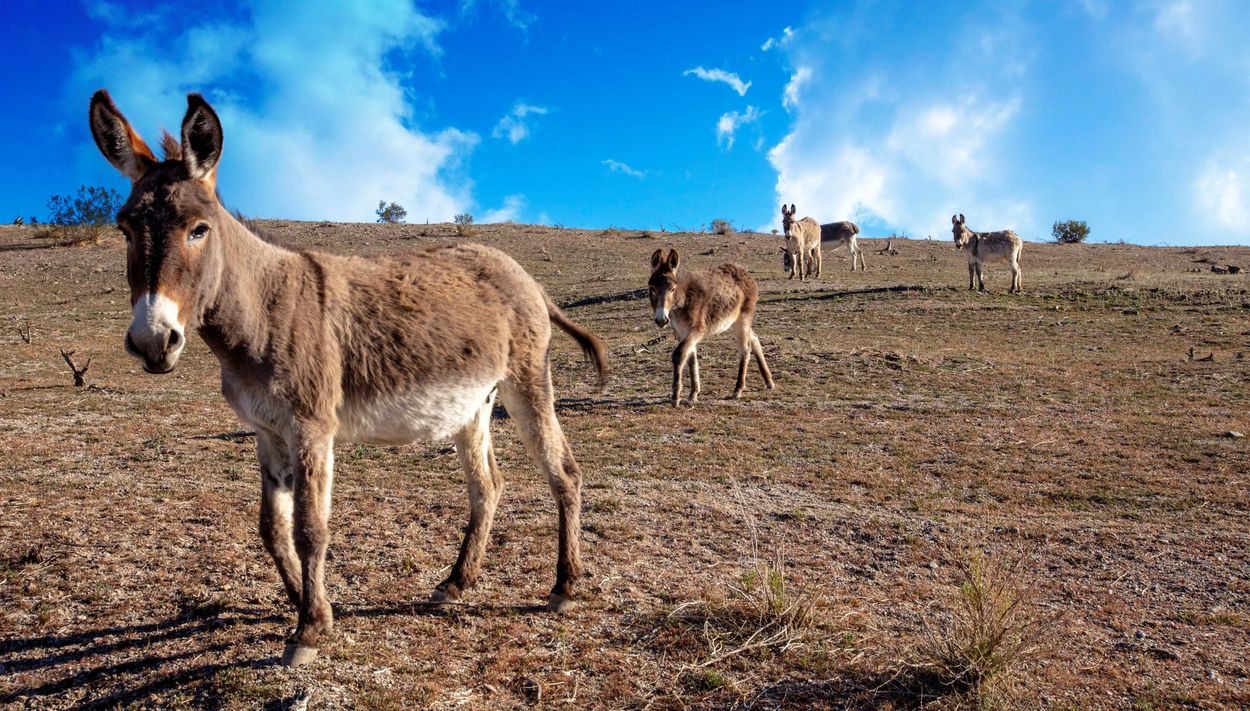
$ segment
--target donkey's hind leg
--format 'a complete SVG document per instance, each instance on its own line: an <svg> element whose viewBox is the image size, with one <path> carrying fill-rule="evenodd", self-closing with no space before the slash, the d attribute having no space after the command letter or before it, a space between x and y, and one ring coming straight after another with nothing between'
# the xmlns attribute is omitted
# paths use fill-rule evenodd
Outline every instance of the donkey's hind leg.
<svg viewBox="0 0 1250 711"><path fill-rule="evenodd" d="M751 355L751 332L749 322L744 318L734 323L734 335L738 353L738 367L735 387L730 397L734 399L740 399L745 389L747 365Z"/></svg>
<svg viewBox="0 0 1250 711"><path fill-rule="evenodd" d="M500 395L507 410L516 423L521 438L527 449L547 478L559 511L559 532L556 580L549 598L547 609L554 612L563 612L574 604L574 585L582 570L579 550L581 477L579 468L565 439L555 411L549 366L544 362L538 372L523 374L501 384Z"/></svg>
<svg viewBox="0 0 1250 711"><path fill-rule="evenodd" d="M481 406L472 421L456 434L454 439L464 472L469 496L470 516L458 558L446 580L437 586L431 596L431 602L443 603L457 600L465 590L473 586L480 572L482 557L488 543L491 527L504 482L495 459L489 428L495 398L493 392Z"/></svg>
<svg viewBox="0 0 1250 711"><path fill-rule="evenodd" d="M766 361L761 344L758 338L752 331L750 335L750 343L752 352L761 375L765 381L767 389L771 390L775 389L775 383L769 367Z"/></svg>
<svg viewBox="0 0 1250 711"><path fill-rule="evenodd" d="M697 405L698 397L701 391L701 382L697 350L697 345L690 350L689 369L690 367L691 382L688 397L688 401L691 406Z"/></svg>

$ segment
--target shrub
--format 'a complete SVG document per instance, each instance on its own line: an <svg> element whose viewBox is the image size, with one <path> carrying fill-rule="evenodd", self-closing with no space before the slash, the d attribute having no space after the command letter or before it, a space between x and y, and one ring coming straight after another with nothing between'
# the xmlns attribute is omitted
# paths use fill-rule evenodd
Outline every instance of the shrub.
<svg viewBox="0 0 1250 711"><path fill-rule="evenodd" d="M455 214L453 221L455 225L471 225L474 223L474 219L473 215L466 213Z"/></svg>
<svg viewBox="0 0 1250 711"><path fill-rule="evenodd" d="M717 219L712 220L709 231L714 234L721 235L732 235L735 231L731 221L717 218Z"/></svg>
<svg viewBox="0 0 1250 711"><path fill-rule="evenodd" d="M1068 220L1064 221L1055 222L1052 229L1052 234L1056 242L1062 244L1083 242L1089 234L1090 230L1086 222L1078 220Z"/></svg>
<svg viewBox="0 0 1250 711"><path fill-rule="evenodd" d="M1043 648L1051 621L1038 614L1034 601L1035 587L1025 577L1026 558L1020 555L992 560L978 550L963 554L959 561L959 586L946 610L937 610L925 621L926 641L921 651L926 658L922 665L933 675L939 686L981 707L992 706L995 698L1010 696L1011 681Z"/></svg>
<svg viewBox="0 0 1250 711"><path fill-rule="evenodd" d="M52 195L47 202L49 217L48 222L55 228L48 233L52 236L69 236L74 243L98 243L103 234L111 227L123 202L122 196L115 189L98 186L80 186L74 195ZM38 224L32 216L32 224Z"/></svg>
<svg viewBox="0 0 1250 711"><path fill-rule="evenodd" d="M407 215L406 209L394 202L388 204L384 201L379 201L378 207L375 213L377 216L377 222L382 223L391 224L404 223Z"/></svg>

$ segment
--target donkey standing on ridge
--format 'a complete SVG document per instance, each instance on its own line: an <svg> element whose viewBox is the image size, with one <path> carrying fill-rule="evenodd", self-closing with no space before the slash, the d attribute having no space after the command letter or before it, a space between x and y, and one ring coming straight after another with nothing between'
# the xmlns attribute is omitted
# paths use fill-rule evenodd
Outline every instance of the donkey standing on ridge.
<svg viewBox="0 0 1250 711"><path fill-rule="evenodd" d="M823 260L821 249L821 227L812 217L805 217L800 220L795 220L796 208L792 203L788 209L784 203L781 207L784 239L784 252L783 265L789 273L789 279L794 279L796 272L801 282L808 276L820 277Z"/></svg>
<svg viewBox="0 0 1250 711"><path fill-rule="evenodd" d="M979 233L973 231L966 227L964 214L952 215L953 235L956 248L965 250L968 260L969 290L976 288L984 292L985 288L982 274L984 262L989 259L1001 259L1009 262L1012 277L1009 292L1014 293L1021 293L1021 269L1019 263L1023 242L1017 234L1009 230Z"/></svg>
<svg viewBox="0 0 1250 711"><path fill-rule="evenodd" d="M152 374L172 371L185 345L187 329L195 329L220 361L223 394L238 416L255 428L262 487L260 533L298 615L298 626L286 645L281 662L292 667L310 661L333 623L324 583L335 442L401 443L453 437L466 475L471 512L457 562L431 595L434 602L453 602L476 581L503 483L491 445L489 426L496 393L502 399L529 451L547 478L559 508L558 563L547 609L560 612L573 604L573 586L581 571L579 552L580 472L556 418L548 353L552 322L574 338L603 378L606 366L603 343L557 309L542 287L505 253L479 245L439 246L401 257L359 258L290 250L268 244L231 216L214 195L224 136L217 114L199 94L190 94L179 141L166 133L160 162L102 89L90 101L90 126L103 156L132 181L131 194L116 217L127 241L127 269L133 312L124 347Z"/></svg>
<svg viewBox="0 0 1250 711"><path fill-rule="evenodd" d="M697 345L704 337L720 333L733 327L739 355L738 377L732 398L739 399L745 389L748 359L753 355L768 389L773 389L775 385L760 343L752 328L758 292L754 279L741 267L734 264L724 264L707 271L677 273L681 258L675 248L666 256L662 247L652 254L648 292L657 325L662 326L671 324L679 342L672 355L673 370L672 403L676 407L680 402L683 372L688 361L691 373L691 382L688 400L693 407L701 389L697 352Z"/></svg>

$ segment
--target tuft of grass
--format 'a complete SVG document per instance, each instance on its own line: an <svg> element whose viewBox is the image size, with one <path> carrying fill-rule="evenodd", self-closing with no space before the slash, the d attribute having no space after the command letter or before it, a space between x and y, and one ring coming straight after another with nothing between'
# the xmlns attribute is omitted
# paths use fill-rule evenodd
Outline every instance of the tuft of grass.
<svg viewBox="0 0 1250 711"><path fill-rule="evenodd" d="M940 689L981 708L999 706L999 700L1012 698L1012 682L1021 675L1023 669L1043 651L1050 621L1037 612L1032 586L1024 574L1025 555L992 558L979 551L964 553L958 560L959 583L950 599L925 618L925 641L921 649L923 660L920 665Z"/></svg>

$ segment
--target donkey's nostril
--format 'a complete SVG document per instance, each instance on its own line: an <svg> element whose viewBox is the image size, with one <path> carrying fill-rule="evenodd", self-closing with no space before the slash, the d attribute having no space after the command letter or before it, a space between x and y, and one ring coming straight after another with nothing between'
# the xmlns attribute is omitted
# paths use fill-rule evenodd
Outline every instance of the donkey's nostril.
<svg viewBox="0 0 1250 711"><path fill-rule="evenodd" d="M181 341L181 333L177 330L171 330L168 343L168 348L173 349L178 347Z"/></svg>

